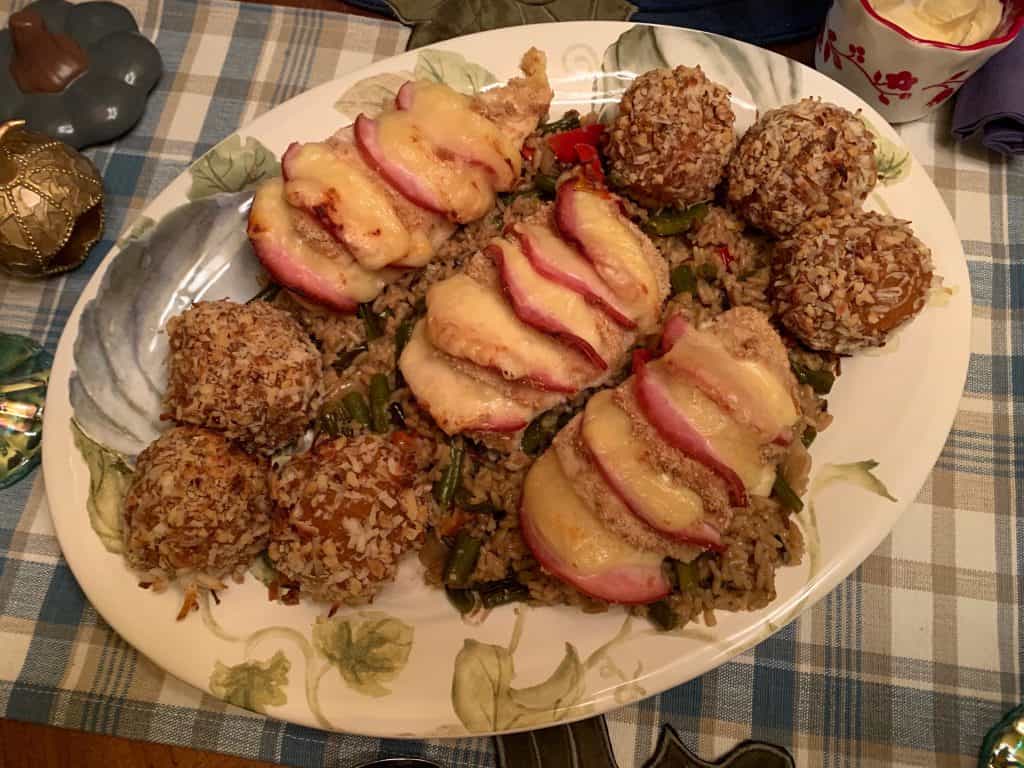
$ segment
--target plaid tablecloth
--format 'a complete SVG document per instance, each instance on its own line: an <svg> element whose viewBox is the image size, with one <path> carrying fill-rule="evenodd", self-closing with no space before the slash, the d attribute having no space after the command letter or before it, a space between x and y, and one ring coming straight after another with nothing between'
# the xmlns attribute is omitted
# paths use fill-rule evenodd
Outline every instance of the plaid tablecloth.
<svg viewBox="0 0 1024 768"><path fill-rule="evenodd" d="M614 746L622 768L641 764L652 752L660 723L669 722L706 758L748 737L788 746L801 766L973 765L984 732L1021 699L1024 515L1017 512L1024 499L1024 160L1011 161L949 140L949 113L944 111L931 121L910 125L901 132L935 181L958 224L968 256L974 296L973 352L965 395L950 439L923 491L882 546L832 595L769 640L702 678L608 716ZM44 478L40 472L0 495L0 713L6 717L134 738L187 745L302 766L349 766L376 755L423 754L460 767L494 765L490 740L403 742L330 734L239 711L167 675L121 640L88 604L61 556L45 499ZM131 9L163 54L166 72L140 125L125 139L88 152L106 178L107 235L84 267L60 279L32 283L0 279L0 329L29 335L52 351L84 284L134 214L200 155L241 125L294 94L403 49L407 32L397 24L335 14L211 1L132 0Z"/></svg>

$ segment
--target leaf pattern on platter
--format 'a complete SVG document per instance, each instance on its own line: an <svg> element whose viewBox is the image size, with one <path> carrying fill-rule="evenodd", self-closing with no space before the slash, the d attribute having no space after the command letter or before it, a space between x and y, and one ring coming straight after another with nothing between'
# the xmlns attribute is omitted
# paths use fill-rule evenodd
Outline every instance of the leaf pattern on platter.
<svg viewBox="0 0 1024 768"><path fill-rule="evenodd" d="M843 482L855 485L892 502L898 501L888 490L883 481L873 473L880 463L869 459L851 463L824 463L817 472L807 495L807 502L797 516L804 537L809 563L807 583L814 582L820 570L821 541L816 508L820 493L834 484ZM758 636L758 641L764 640L795 619L803 609L807 599L806 591L780 615L765 621Z"/></svg>
<svg viewBox="0 0 1024 768"><path fill-rule="evenodd" d="M527 24L579 20L627 20L637 11L636 6L624 0L388 0L388 5L404 23L415 26L407 46L410 50L451 38L484 30Z"/></svg>
<svg viewBox="0 0 1024 768"><path fill-rule="evenodd" d="M600 120L607 123L615 116L619 99L636 75L655 68L700 64L708 77L730 89L732 106L736 116L736 131L742 133L753 123L758 112L798 100L802 75L799 64L791 59L727 38L714 35L694 35L691 30L638 25L625 32L605 52L602 67L604 75L594 80L595 95L604 105L599 114Z"/></svg>
<svg viewBox="0 0 1024 768"><path fill-rule="evenodd" d="M164 216L139 239L132 239L112 256L95 295L82 310L74 343L74 366L68 390L75 420L86 434L108 449L121 453L129 462L165 429L159 418L166 378L167 340L162 328L168 319L201 298L246 300L259 290L261 271L244 231L252 194L244 192L233 195L219 195L183 205Z"/></svg>
<svg viewBox="0 0 1024 768"><path fill-rule="evenodd" d="M18 335L0 332L0 489L14 484L31 472L39 462L42 443L43 417L52 361L52 356L30 339Z"/></svg>
<svg viewBox="0 0 1024 768"><path fill-rule="evenodd" d="M512 653L508 648L467 639L456 657L451 699L456 713L469 732L480 732L537 726L561 720L582 697L584 670L576 649L567 642L563 659L547 680L535 686L517 690L512 687L514 672Z"/></svg>
<svg viewBox="0 0 1024 768"><path fill-rule="evenodd" d="M265 715L267 706L281 706L287 703L287 696L284 688L288 683L291 664L282 651L278 651L267 661L247 661L229 667L218 661L210 677L209 688L214 695L234 705Z"/></svg>
<svg viewBox="0 0 1024 768"><path fill-rule="evenodd" d="M875 156L879 184L888 186L897 183L908 176L912 166L910 152L882 135L871 122L861 115L860 118L875 141Z"/></svg>
<svg viewBox="0 0 1024 768"><path fill-rule="evenodd" d="M885 484L875 475L874 470L880 465L876 460L869 460L840 464L826 463L818 473L811 487L812 498L832 484L842 482L853 484L892 502L898 501L888 490Z"/></svg>
<svg viewBox="0 0 1024 768"><path fill-rule="evenodd" d="M392 691L383 684L395 679L405 667L413 644L414 629L411 625L379 612L359 612L364 620L356 623L351 617L320 618L313 629L313 646L336 667L347 684L358 692L375 697L388 695Z"/></svg>
<svg viewBox="0 0 1024 768"><path fill-rule="evenodd" d="M75 444L88 466L90 479L87 508L90 524L105 548L111 553L121 553L124 549L122 534L122 514L124 497L135 474L122 455L91 439L73 418L71 426Z"/></svg>
<svg viewBox="0 0 1024 768"><path fill-rule="evenodd" d="M612 638L582 660L575 646L567 641L561 661L546 679L537 685L521 688L512 687L515 677L514 657L524 628L526 607L516 607L516 620L508 647L490 644L467 638L455 659L452 686L452 701L454 710L467 731L474 733L536 727L557 723L570 715L577 717L590 711L591 705L583 704L587 673L600 666L606 666L611 649L633 636L631 617L627 614L622 625ZM635 700L634 696L644 696L646 691L620 672L621 686L627 691L622 702Z"/></svg>
<svg viewBox="0 0 1024 768"><path fill-rule="evenodd" d="M491 72L480 65L469 61L462 54L439 50L425 50L418 55L413 75L415 79L445 84L457 91L468 94L478 93L485 87L496 82L496 78Z"/></svg>
<svg viewBox="0 0 1024 768"><path fill-rule="evenodd" d="M187 197L194 202L219 193L235 193L251 188L264 179L279 175L280 167L275 155L254 137L247 137L243 140L239 134L233 134L215 146L193 163L189 170L192 181Z"/></svg>
<svg viewBox="0 0 1024 768"><path fill-rule="evenodd" d="M135 221L116 242L116 245L121 248L126 247L129 243L141 240L155 227L156 221L149 216L141 215Z"/></svg>
<svg viewBox="0 0 1024 768"><path fill-rule="evenodd" d="M360 80L345 91L333 106L337 111L354 120L361 113L371 118L375 118L387 107L392 104L401 86L406 82L416 78L412 72L390 72L376 75Z"/></svg>
<svg viewBox="0 0 1024 768"><path fill-rule="evenodd" d="M959 292L959 286L947 286L941 285L933 285L929 292L926 306L930 307L943 308L948 306L952 300Z"/></svg>

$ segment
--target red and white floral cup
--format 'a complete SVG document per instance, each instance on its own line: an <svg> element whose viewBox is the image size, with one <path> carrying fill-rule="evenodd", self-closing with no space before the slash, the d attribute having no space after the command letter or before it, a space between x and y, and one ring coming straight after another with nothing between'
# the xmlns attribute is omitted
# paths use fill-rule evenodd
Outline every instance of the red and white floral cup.
<svg viewBox="0 0 1024 768"><path fill-rule="evenodd" d="M991 39L967 46L962 46L920 39L880 16L866 0L834 0L817 42L815 60L817 68L859 95L892 123L902 123L920 118L949 99L971 75L991 57L1010 44L1024 26L1024 0L1003 0L1004 8L1002 21Z"/></svg>

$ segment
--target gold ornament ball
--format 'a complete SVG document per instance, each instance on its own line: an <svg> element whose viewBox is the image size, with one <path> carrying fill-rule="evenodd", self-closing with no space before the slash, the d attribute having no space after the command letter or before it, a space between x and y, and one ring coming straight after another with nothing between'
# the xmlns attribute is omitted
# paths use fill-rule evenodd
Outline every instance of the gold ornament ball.
<svg viewBox="0 0 1024 768"><path fill-rule="evenodd" d="M102 180L94 165L77 151L60 141L23 129L23 121L10 121L0 125L0 271L21 277L41 277L65 272L82 264L103 231Z"/></svg>

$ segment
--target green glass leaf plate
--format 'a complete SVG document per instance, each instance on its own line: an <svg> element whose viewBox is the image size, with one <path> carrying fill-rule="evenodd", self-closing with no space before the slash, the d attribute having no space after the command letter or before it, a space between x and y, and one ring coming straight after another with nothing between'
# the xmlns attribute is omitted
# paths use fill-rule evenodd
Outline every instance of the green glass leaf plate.
<svg viewBox="0 0 1024 768"><path fill-rule="evenodd" d="M17 482L33 470L40 460L44 406L52 361L52 356L34 342L22 336L0 332L0 488L5 488Z"/></svg>

